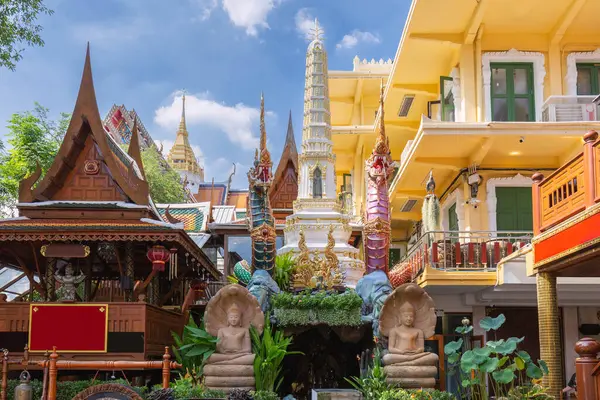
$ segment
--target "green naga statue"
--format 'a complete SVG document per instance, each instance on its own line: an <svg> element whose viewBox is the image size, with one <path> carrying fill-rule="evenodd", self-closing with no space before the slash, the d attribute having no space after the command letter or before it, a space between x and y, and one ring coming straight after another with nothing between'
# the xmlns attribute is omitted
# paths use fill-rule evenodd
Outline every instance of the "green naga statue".
<svg viewBox="0 0 600 400"><path fill-rule="evenodd" d="M260 126L260 149L256 150L254 164L248 173L249 187L248 205L250 234L252 241L252 264L253 274L248 286L249 291L258 299L262 309L266 310L270 296L274 293L278 293L279 289L276 283L271 277L275 263L276 251L276 239L275 220L272 213L268 192L273 180L271 157L266 145L266 131L264 117L264 97L261 95Z"/></svg>

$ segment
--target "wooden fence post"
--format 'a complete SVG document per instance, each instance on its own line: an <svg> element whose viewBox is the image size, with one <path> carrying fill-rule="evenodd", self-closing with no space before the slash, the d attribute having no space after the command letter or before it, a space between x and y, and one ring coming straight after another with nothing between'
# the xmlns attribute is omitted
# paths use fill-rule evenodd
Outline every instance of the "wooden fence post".
<svg viewBox="0 0 600 400"><path fill-rule="evenodd" d="M169 352L169 348L167 345L165 348L165 352L163 356L162 367L162 385L163 389L167 389L169 388L170 378L170 361L171 357Z"/></svg>
<svg viewBox="0 0 600 400"><path fill-rule="evenodd" d="M583 136L584 142L583 160L584 168L585 201L586 208L595 204L595 199L596 195L595 191L596 187L594 158L594 149L593 145L598 138L598 132L591 130Z"/></svg>
<svg viewBox="0 0 600 400"><path fill-rule="evenodd" d="M577 393L578 400L593 400L597 399L596 394L596 388L595 379L592 375L592 371L598 363L597 356L598 352L600 352L600 343L593 339L585 337L579 340L575 346L575 350L579 356L576 360L576 371Z"/></svg>
<svg viewBox="0 0 600 400"><path fill-rule="evenodd" d="M54 347L51 355L50 356L49 366L48 381L48 400L56 400L57 394L57 374L58 376L57 360L59 356L56 351L56 347Z"/></svg>
<svg viewBox="0 0 600 400"><path fill-rule="evenodd" d="M541 196L540 183L543 181L544 177L541 173L535 173L532 177L533 184L532 187L533 218L533 224L534 236L539 235L541 231L542 219L542 212L543 206L541 202L542 201Z"/></svg>

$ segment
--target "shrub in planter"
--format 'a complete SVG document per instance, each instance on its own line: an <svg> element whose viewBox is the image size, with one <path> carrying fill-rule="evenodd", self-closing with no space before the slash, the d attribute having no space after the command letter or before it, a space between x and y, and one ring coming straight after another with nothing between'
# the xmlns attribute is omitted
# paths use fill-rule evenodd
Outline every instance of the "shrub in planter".
<svg viewBox="0 0 600 400"><path fill-rule="evenodd" d="M275 316L280 326L326 324L330 326L356 326L361 325L361 315L362 299L353 291L348 291L342 294L325 292L313 293L307 292L297 295L283 292L274 296L272 304Z"/></svg>

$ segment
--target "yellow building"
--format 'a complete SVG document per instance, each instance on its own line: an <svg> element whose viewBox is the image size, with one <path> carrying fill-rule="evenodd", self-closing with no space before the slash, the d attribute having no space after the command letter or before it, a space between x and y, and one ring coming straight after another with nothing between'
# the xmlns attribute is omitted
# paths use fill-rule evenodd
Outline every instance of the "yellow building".
<svg viewBox="0 0 600 400"><path fill-rule="evenodd" d="M600 129L600 110L594 100L600 92L600 29L596 21L600 11L600 0L414 0L393 63L356 63L352 71L330 71L331 106L339 190L352 192L356 212L361 212L364 195L364 162L371 151L379 122L377 87L384 78L385 125L398 171L390 184L394 257L407 272L433 296L444 315L444 333L452 332L452 313L467 314L474 320L502 312L509 320L520 319L528 336L524 346L534 355L538 355L536 277L527 277L525 265L532 235L532 174L537 171L549 174L581 151L582 137L589 129ZM554 395L563 378L573 372L573 346L579 335L577 327L583 323L597 323L596 310L600 301L592 281L558 279L558 289L565 351L564 372L556 365L551 385ZM441 222L438 233L424 233L419 224L428 174L433 173L440 205Z"/></svg>

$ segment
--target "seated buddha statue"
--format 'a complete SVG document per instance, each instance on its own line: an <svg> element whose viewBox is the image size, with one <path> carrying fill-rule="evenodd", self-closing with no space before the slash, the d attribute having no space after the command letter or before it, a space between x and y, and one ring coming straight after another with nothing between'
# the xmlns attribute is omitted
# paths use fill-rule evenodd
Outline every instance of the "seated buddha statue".
<svg viewBox="0 0 600 400"><path fill-rule="evenodd" d="M209 302L206 309L204 318L206 331L218 339L216 350L208 359L204 368L205 384L209 388L222 390L226 392L236 388L241 389L252 390L255 386L253 364L255 356L252 352L251 346L250 325L253 325L261 333L264 322L264 315L256 298L245 288L238 285L229 285L222 288Z"/></svg>
<svg viewBox="0 0 600 400"><path fill-rule="evenodd" d="M436 321L435 310L432 300L422 288L415 284L409 283L399 287L388 297L381 311L381 333L388 337L388 351L383 358L383 362L388 381L405 388L430 388L435 386L439 359L438 355L424 351L425 338L433 335Z"/></svg>

